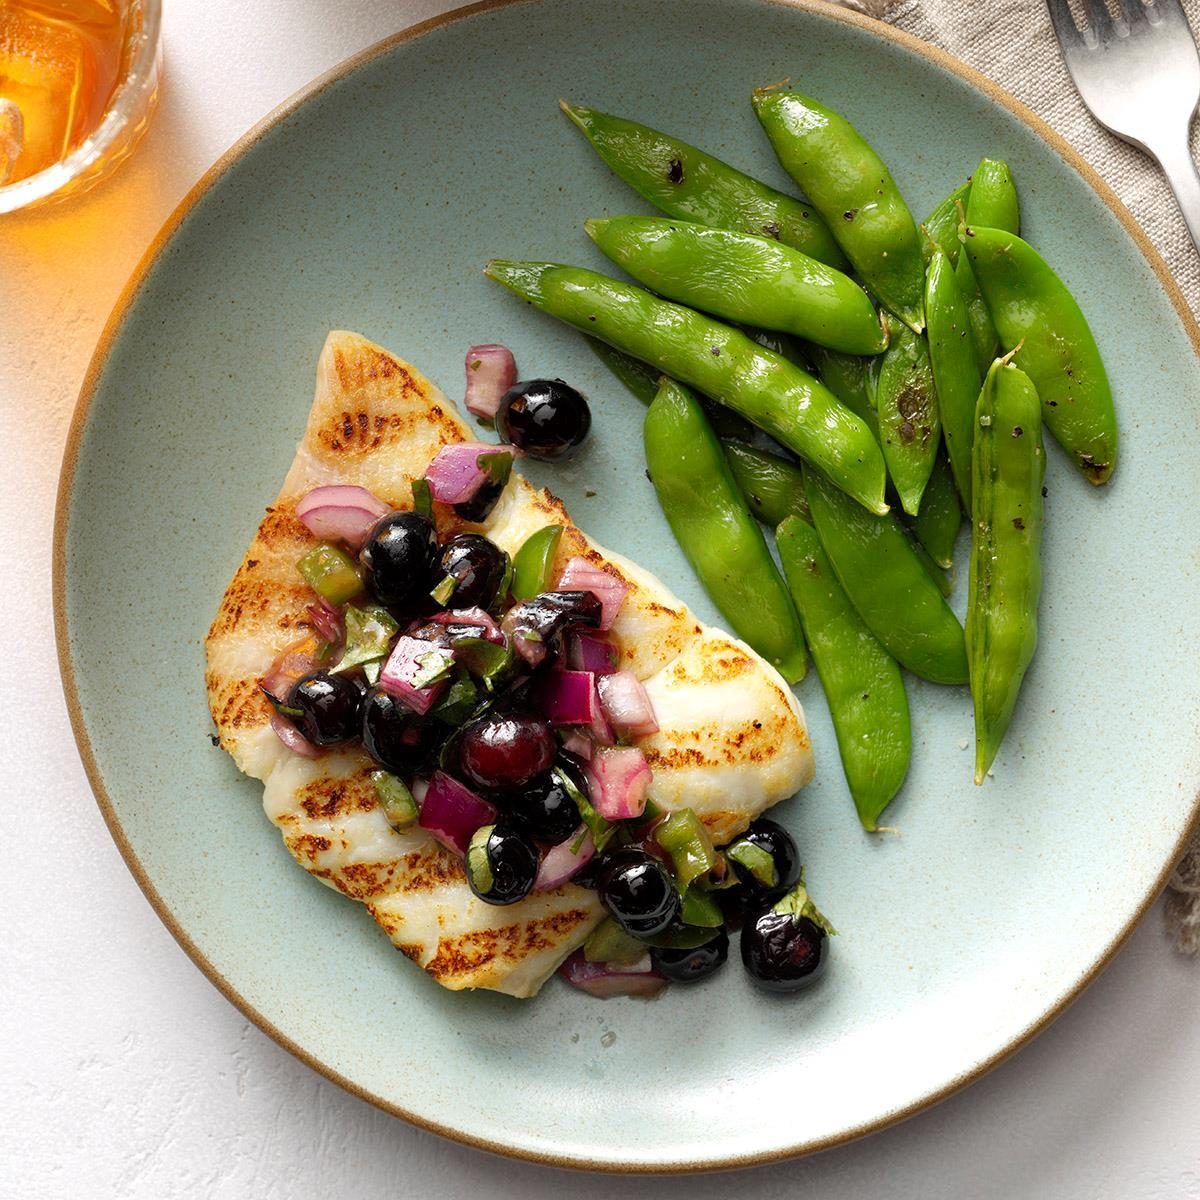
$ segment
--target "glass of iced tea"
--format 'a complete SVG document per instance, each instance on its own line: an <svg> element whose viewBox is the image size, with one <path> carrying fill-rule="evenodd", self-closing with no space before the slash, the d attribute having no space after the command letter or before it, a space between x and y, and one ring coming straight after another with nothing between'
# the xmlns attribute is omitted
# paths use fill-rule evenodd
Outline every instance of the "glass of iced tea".
<svg viewBox="0 0 1200 1200"><path fill-rule="evenodd" d="M149 122L159 87L161 0L0 0L0 214L74 193L90 185L129 153Z"/></svg>

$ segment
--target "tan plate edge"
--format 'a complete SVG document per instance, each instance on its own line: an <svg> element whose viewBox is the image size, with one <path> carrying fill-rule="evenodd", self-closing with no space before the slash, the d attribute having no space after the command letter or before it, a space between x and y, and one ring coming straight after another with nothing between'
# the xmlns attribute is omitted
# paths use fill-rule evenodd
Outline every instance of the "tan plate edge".
<svg viewBox="0 0 1200 1200"><path fill-rule="evenodd" d="M1058 1004L990 1059L918 1101L840 1135L761 1154L733 1157L710 1163L618 1163L523 1151L431 1122L361 1088L310 1055L249 1004L212 965L173 916L151 882L118 821L95 759L82 714L68 642L65 548L69 506L83 430L101 372L120 327L158 255L192 209L226 171L269 131L314 95L396 46L475 14L532 2L528 0L482 0L409 27L346 59L283 102L234 143L186 194L148 247L115 304L89 364L68 433L57 495L53 542L52 583L56 644L66 703L82 762L105 822L129 870L164 925L210 982L260 1030L317 1072L354 1095L421 1128L469 1146L544 1165L635 1174L685 1173L735 1169L774 1162L839 1146L918 1114L972 1083L1027 1044L1069 1006L1105 968L1159 895L1200 820L1200 794L1196 798L1186 827L1168 860L1129 922L1118 932L1094 966ZM1200 353L1200 328L1161 255L1110 187L1065 140L1029 108L978 71L916 37L822 0L765 0L771 4L810 12L860 28L912 51L979 88L1031 128L1083 177L1111 210L1141 250L1177 312L1198 357Z"/></svg>

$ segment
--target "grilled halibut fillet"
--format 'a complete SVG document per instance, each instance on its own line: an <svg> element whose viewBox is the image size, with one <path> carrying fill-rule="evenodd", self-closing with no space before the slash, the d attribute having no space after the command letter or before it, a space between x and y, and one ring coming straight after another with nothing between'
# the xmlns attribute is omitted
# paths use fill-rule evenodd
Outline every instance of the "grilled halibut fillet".
<svg viewBox="0 0 1200 1200"><path fill-rule="evenodd" d="M324 883L365 904L398 948L447 989L488 988L519 997L531 996L604 915L593 891L569 885L499 908L473 896L458 858L421 829L398 833L386 821L368 777L374 765L359 747L305 759L286 749L268 725L272 714L257 685L280 653L310 631L305 609L314 597L296 571L297 560L318 541L295 516L296 503L315 485L357 483L398 508L411 507L411 481L421 476L440 447L472 436L450 401L414 368L356 334L332 332L319 359L315 400L295 460L229 586L206 640L208 702L223 745L243 772L265 782L264 806L296 860ZM531 532L551 523L563 524L558 566L577 554L623 579L630 588L611 633L624 666L645 682L661 731L638 741L654 771L650 794L664 808L692 807L720 842L740 831L763 809L793 794L812 778L813 762L802 710L776 671L744 644L700 622L656 579L633 563L594 544L572 524L560 500L514 475L487 521L468 525L445 506L435 506L440 534L477 529L512 554Z"/></svg>

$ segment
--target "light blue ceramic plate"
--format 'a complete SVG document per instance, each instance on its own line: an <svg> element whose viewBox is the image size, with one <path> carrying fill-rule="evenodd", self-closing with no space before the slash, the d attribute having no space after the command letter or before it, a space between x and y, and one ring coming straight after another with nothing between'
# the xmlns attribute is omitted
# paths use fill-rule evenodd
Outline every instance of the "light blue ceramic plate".
<svg viewBox="0 0 1200 1200"><path fill-rule="evenodd" d="M830 10L748 0L543 0L488 7L407 33L322 81L251 136L188 197L119 306L85 388L65 467L59 517L58 616L66 685L84 758L113 833L158 912L213 981L248 1015L316 1068L389 1110L464 1141L550 1162L647 1170L736 1165L830 1145L908 1114L976 1076L1042 1027L1098 970L1158 889L1194 811L1200 720L1200 375L1178 294L1122 210L1013 102L916 44ZM790 77L847 114L879 147L916 211L923 213L986 154L1007 158L1020 185L1029 236L1059 268L1091 319L1119 397L1124 453L1113 487L1095 492L1050 454L1042 644L993 779L973 788L970 708L965 691L911 683L914 768L889 818L900 834L869 837L857 827L816 677L801 686L819 762L817 783L778 811L800 841L814 892L839 929L830 976L812 994L781 1002L755 993L736 966L698 989L675 988L660 1002L596 1001L553 982L536 1002L444 993L397 955L366 915L294 866L259 808L260 790L209 744L201 640L221 593L290 460L310 402L316 355L330 326L359 330L417 363L456 396L465 346L485 340L511 344L525 373L565 375L591 394L597 426L586 455L569 470L536 470L594 536L654 569L707 619L716 617L673 542L642 470L639 406L610 379L578 339L483 280L479 268L493 254L602 264L580 228L584 216L641 210L556 110L560 95L652 122L784 185L747 102L753 86Z"/></svg>

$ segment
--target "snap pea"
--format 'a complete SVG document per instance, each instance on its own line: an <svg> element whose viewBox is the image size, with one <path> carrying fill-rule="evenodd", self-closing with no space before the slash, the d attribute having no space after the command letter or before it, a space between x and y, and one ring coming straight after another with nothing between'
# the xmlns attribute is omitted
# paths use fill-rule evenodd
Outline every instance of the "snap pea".
<svg viewBox="0 0 1200 1200"><path fill-rule="evenodd" d="M911 524L916 537L938 567L947 569L953 566L955 544L962 522L963 512L949 462L944 453L939 453L922 501L920 512Z"/></svg>
<svg viewBox="0 0 1200 1200"><path fill-rule="evenodd" d="M970 317L954 272L946 255L939 250L931 258L927 276L926 301L927 335L944 441L965 511L969 512L971 503L971 448L973 436L975 408L982 382Z"/></svg>
<svg viewBox="0 0 1200 1200"><path fill-rule="evenodd" d="M834 267L845 268L846 259L823 219L811 205L768 186L687 143L636 122L560 101L561 110L582 132L608 167L645 199L672 217L771 237Z"/></svg>
<svg viewBox="0 0 1200 1200"><path fill-rule="evenodd" d="M723 441L724 451L732 472L752 512L761 521L773 529L790 514L810 519L801 470L797 464L738 441Z"/></svg>
<svg viewBox="0 0 1200 1200"><path fill-rule="evenodd" d="M644 404L649 405L657 393L661 372L641 361L593 337L585 336L584 340L592 351L619 381L638 399Z"/></svg>
<svg viewBox="0 0 1200 1200"><path fill-rule="evenodd" d="M485 273L537 307L686 383L735 410L795 453L809 460L872 512L887 512L883 497L885 470L881 453L869 429L814 378L780 356L757 346L743 334L695 311L657 298L644 290L580 268L543 263L517 263L492 260Z"/></svg>
<svg viewBox="0 0 1200 1200"><path fill-rule="evenodd" d="M868 367L873 360L857 356L847 355L821 347L809 346L813 363L819 378L838 400L863 420L878 440L878 420L873 401L868 393Z"/></svg>
<svg viewBox="0 0 1200 1200"><path fill-rule="evenodd" d="M894 513L876 517L849 501L816 471L804 470L805 485L815 527L839 581L865 624L898 663L921 677L936 683L958 684L967 682L968 672L963 631L936 584L924 568Z"/></svg>
<svg viewBox="0 0 1200 1200"><path fill-rule="evenodd" d="M657 394L663 372L594 338L585 336L584 340L597 356L637 399L648 406ZM751 441L755 436L762 436L753 425L731 409L702 397L701 400L710 423L721 440Z"/></svg>
<svg viewBox="0 0 1200 1200"><path fill-rule="evenodd" d="M921 229L925 236L923 240L923 251L927 265L935 250L940 249L954 265L958 258L961 245L958 239L958 227L962 218L959 211L959 205L966 206L971 190L971 180L969 179L950 192L931 212L922 224Z"/></svg>
<svg viewBox="0 0 1200 1200"><path fill-rule="evenodd" d="M795 91L760 89L753 94L754 109L784 168L793 177L827 223L846 256L872 292L918 334L924 328L923 305L924 264L921 237L910 212L885 163L847 119L818 102Z"/></svg>
<svg viewBox="0 0 1200 1200"><path fill-rule="evenodd" d="M972 225L964 230L964 246L1006 352L1014 352L1012 363L1028 374L1042 402L1044 424L1090 482L1099 485L1107 482L1115 469L1118 451L1118 430L1111 389L1094 337L1076 301L1055 273L1033 249L1015 234Z"/></svg>
<svg viewBox="0 0 1200 1200"><path fill-rule="evenodd" d="M1042 488L1045 468L1040 399L1029 376L1012 364L997 359L989 371L978 402L973 459L974 512L966 635L976 727L975 783L980 785L992 763L1009 725L1021 684L1037 644L1037 612L1041 582L1039 551L1043 520Z"/></svg>
<svg viewBox="0 0 1200 1200"><path fill-rule="evenodd" d="M887 345L886 333L866 292L848 276L794 249L769 238L660 217L620 216L585 221L585 230L603 253L637 280L663 296L733 322L786 332L850 354L876 354Z"/></svg>
<svg viewBox="0 0 1200 1200"><path fill-rule="evenodd" d="M925 338L905 326L893 323L890 344L879 362L874 384L875 401L880 441L888 471L905 512L915 515L919 512L923 494L933 468L941 438L941 427L928 346Z"/></svg>
<svg viewBox="0 0 1200 1200"><path fill-rule="evenodd" d="M965 220L968 225L1000 229L1015 234L1020 233L1020 217L1017 193L1007 163L986 158L980 162L972 181L970 196L965 209ZM995 356L998 338L993 321L975 278L968 256L960 255L955 268L956 278L969 314L981 377Z"/></svg>
<svg viewBox="0 0 1200 1200"><path fill-rule="evenodd" d="M736 634L776 666L787 682L794 683L806 674L806 657L802 633L794 606L767 547L762 530L752 516L696 396L675 381L664 378L658 394L646 413L643 433L647 467L662 508L676 538L703 585Z"/></svg>
<svg viewBox="0 0 1200 1200"><path fill-rule="evenodd" d="M792 515L779 526L776 537L779 554L831 714L845 776L863 828L876 831L878 818L903 784L912 754L909 706L900 668L862 621L837 580L814 528Z"/></svg>

